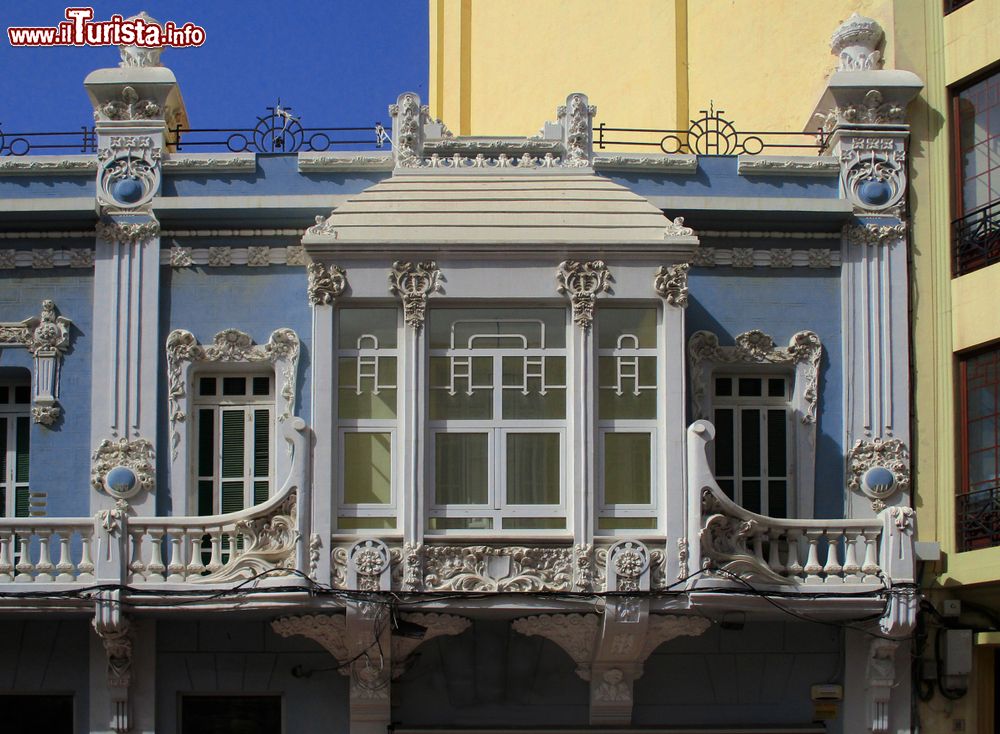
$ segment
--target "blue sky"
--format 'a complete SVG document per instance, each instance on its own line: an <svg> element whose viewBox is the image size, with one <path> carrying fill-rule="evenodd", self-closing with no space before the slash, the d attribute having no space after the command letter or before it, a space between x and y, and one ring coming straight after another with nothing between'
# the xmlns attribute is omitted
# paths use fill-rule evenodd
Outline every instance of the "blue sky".
<svg viewBox="0 0 1000 734"><path fill-rule="evenodd" d="M279 97L307 127L372 125L376 120L387 122L386 107L403 91L417 91L426 102L428 77L428 5L426 0L312 0L207 0L200 3L120 0L115 2L78 3L93 7L95 20L107 20L115 12L127 17L144 9L159 21L192 22L206 29L206 43L199 48L165 49L160 61L176 74L193 128L251 127ZM117 66L120 57L116 47L11 48L6 31L8 26L54 26L65 19L66 1L30 0L4 4L0 45L0 129L8 133L75 130L92 123L92 113L82 82L92 69Z"/></svg>

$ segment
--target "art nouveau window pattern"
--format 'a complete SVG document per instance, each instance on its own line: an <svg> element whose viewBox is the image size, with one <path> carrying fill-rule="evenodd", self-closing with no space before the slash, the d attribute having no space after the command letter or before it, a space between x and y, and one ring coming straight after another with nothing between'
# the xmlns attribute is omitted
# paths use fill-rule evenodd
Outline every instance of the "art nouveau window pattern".
<svg viewBox="0 0 1000 734"><path fill-rule="evenodd" d="M390 529L396 527L396 497L394 477L397 407L397 341L398 313L396 308L347 308L339 310L337 416L340 457L338 527L344 530L367 529Z"/></svg>
<svg viewBox="0 0 1000 734"><path fill-rule="evenodd" d="M786 375L737 374L716 374L713 383L713 419L716 429L714 458L716 481L730 498L750 511L775 517L787 517L791 471L789 466L792 417L789 404L790 378Z"/></svg>
<svg viewBox="0 0 1000 734"><path fill-rule="evenodd" d="M195 453L198 515L207 515L236 512L267 500L272 490L272 472L274 441L274 374L218 373L201 373L195 376L196 448Z"/></svg>
<svg viewBox="0 0 1000 734"><path fill-rule="evenodd" d="M602 308L597 313L598 362L598 428L600 457L598 531L656 528L656 477L657 373L657 309L653 307L638 308Z"/></svg>
<svg viewBox="0 0 1000 734"><path fill-rule="evenodd" d="M437 309L431 313L428 336L430 353L428 409L431 477L428 528L432 531L463 530L525 530L566 528L564 472L566 449L566 309L528 308Z"/></svg>
<svg viewBox="0 0 1000 734"><path fill-rule="evenodd" d="M28 517L30 510L29 474L29 461L31 414L31 388L29 380L0 382L0 517Z"/></svg>

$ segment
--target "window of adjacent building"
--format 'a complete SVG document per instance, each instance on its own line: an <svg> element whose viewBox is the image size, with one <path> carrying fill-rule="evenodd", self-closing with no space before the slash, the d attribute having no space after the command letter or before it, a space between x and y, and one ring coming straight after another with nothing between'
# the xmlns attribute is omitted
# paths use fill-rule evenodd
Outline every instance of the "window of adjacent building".
<svg viewBox="0 0 1000 734"><path fill-rule="evenodd" d="M953 99L953 113L955 157L955 180L954 271L957 276L1000 260L1000 70L955 92Z"/></svg>
<svg viewBox="0 0 1000 734"><path fill-rule="evenodd" d="M9 380L0 382L0 446L0 515L8 517L29 517L29 470L31 389L29 380Z"/></svg>
<svg viewBox="0 0 1000 734"><path fill-rule="evenodd" d="M430 350L428 408L431 476L428 526L430 530L508 530L561 529L566 528L564 472L566 458L566 310L562 308L509 309L501 308L438 309L430 313L428 338Z"/></svg>
<svg viewBox="0 0 1000 734"><path fill-rule="evenodd" d="M194 376L195 462L194 471L197 483L197 506L199 516L235 512L266 501L271 494L274 438L274 373L227 373L199 373Z"/></svg>
<svg viewBox="0 0 1000 734"><path fill-rule="evenodd" d="M793 416L790 406L791 376L777 374L734 374L716 373L713 377L713 421L716 428L714 447L715 474L718 484L731 499L750 511L774 517L787 517L791 503L789 495L790 485L791 429Z"/></svg>
<svg viewBox="0 0 1000 734"><path fill-rule="evenodd" d="M598 364L598 393L599 495L598 530L639 529L656 528L656 486L657 362L657 309L653 307L639 308L602 308L597 313Z"/></svg>
<svg viewBox="0 0 1000 734"><path fill-rule="evenodd" d="M962 478L956 499L957 532L959 550L964 551L1000 545L1000 349L996 347L961 359L959 374L961 393L960 404L961 408Z"/></svg>
<svg viewBox="0 0 1000 734"><path fill-rule="evenodd" d="M278 695L183 695L181 699L181 734L218 734L222 732L238 732L242 734L280 734L282 730L282 697Z"/></svg>
<svg viewBox="0 0 1000 734"><path fill-rule="evenodd" d="M397 406L397 346L398 312L395 307L380 308L345 308L339 310L337 417L340 462L338 527L344 530L396 528L395 462Z"/></svg>

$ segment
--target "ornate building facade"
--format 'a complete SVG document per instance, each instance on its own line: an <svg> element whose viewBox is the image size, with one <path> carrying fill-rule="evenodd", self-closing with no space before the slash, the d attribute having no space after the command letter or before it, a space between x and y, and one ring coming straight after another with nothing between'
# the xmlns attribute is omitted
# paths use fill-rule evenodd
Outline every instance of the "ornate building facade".
<svg viewBox="0 0 1000 734"><path fill-rule="evenodd" d="M676 137L674 152L605 152L593 101L579 91L553 101L554 117L533 137L455 135L411 92L391 104L391 150L189 153L176 145L187 118L176 78L154 58L123 47L120 67L92 72L84 82L95 111L96 154L0 158L0 258L5 296L0 302L0 368L5 467L0 535L0 608L7 630L2 656L9 710L31 710L52 732L385 731L712 727L729 732L898 732L911 730L910 638L917 619L915 516L911 501L906 109L923 85L914 73L882 67L883 29L872 19L852 15L832 36L836 67L825 83L809 155L773 154L760 134L744 135L712 108Z"/></svg>

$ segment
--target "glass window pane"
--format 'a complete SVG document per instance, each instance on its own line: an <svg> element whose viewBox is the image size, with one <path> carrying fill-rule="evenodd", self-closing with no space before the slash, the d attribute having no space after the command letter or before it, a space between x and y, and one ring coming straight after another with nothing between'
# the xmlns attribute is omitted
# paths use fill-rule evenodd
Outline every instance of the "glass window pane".
<svg viewBox="0 0 1000 734"><path fill-rule="evenodd" d="M566 526L566 518L562 517L509 517L503 519L501 524L503 529L508 530L553 529L564 529Z"/></svg>
<svg viewBox="0 0 1000 734"><path fill-rule="evenodd" d="M30 403L31 399L30 394L30 385L17 385L14 387L15 401L16 404L26 405Z"/></svg>
<svg viewBox="0 0 1000 734"><path fill-rule="evenodd" d="M604 433L604 503L609 504L651 504L651 435L647 433L616 433Z"/></svg>
<svg viewBox="0 0 1000 734"><path fill-rule="evenodd" d="M266 396L270 394L270 378L266 376L252 377L252 393L256 396Z"/></svg>
<svg viewBox="0 0 1000 734"><path fill-rule="evenodd" d="M242 377L223 377L223 395L228 396L242 396L246 395L246 378Z"/></svg>
<svg viewBox="0 0 1000 734"><path fill-rule="evenodd" d="M761 482L758 480L746 480L742 482L742 507L752 512L761 513Z"/></svg>
<svg viewBox="0 0 1000 734"><path fill-rule="evenodd" d="M647 308L600 308L597 313L598 329L598 349L608 349L621 348L625 349L644 348L656 348L657 309L653 307Z"/></svg>
<svg viewBox="0 0 1000 734"><path fill-rule="evenodd" d="M215 514L214 509L214 489L212 480L202 480L198 482L198 493L197 497L198 515L205 516Z"/></svg>
<svg viewBox="0 0 1000 734"><path fill-rule="evenodd" d="M654 517L600 517L598 520L598 530L639 529L656 529L658 520Z"/></svg>
<svg viewBox="0 0 1000 734"><path fill-rule="evenodd" d="M436 433L435 438L435 503L440 505L447 504L467 505L472 504L486 504L488 500L489 462L488 435L484 433Z"/></svg>
<svg viewBox="0 0 1000 734"><path fill-rule="evenodd" d="M394 419L396 415L397 392L395 387L396 381L396 357L378 357L377 362L363 365L366 369L361 374L361 390L358 389L358 358L342 358L338 360L338 416L343 419ZM368 377L375 374L376 365L379 388L375 391L375 377Z"/></svg>
<svg viewBox="0 0 1000 734"><path fill-rule="evenodd" d="M715 409L715 418L716 435L715 444L715 472L717 476L730 477L734 476L734 422L732 409Z"/></svg>
<svg viewBox="0 0 1000 734"><path fill-rule="evenodd" d="M16 420L16 435L15 482L25 482L29 481L30 430L30 420L26 417L18 417Z"/></svg>
<svg viewBox="0 0 1000 734"><path fill-rule="evenodd" d="M387 504L391 502L391 478L392 474L391 455L391 434L387 432L377 433L345 433L344 438L344 454L343 461L344 483L344 501L349 504Z"/></svg>
<svg viewBox="0 0 1000 734"><path fill-rule="evenodd" d="M369 529L392 529L396 528L396 517L376 517L360 516L356 517L342 516L337 519L338 528L342 530Z"/></svg>
<svg viewBox="0 0 1000 734"><path fill-rule="evenodd" d="M429 528L432 530L454 530L458 529L477 530L487 530L493 528L493 518L483 517L432 517L429 520Z"/></svg>
<svg viewBox="0 0 1000 734"><path fill-rule="evenodd" d="M558 504L560 500L560 435L555 433L509 433L506 437L506 481L507 487L506 498L507 504Z"/></svg>
<svg viewBox="0 0 1000 734"><path fill-rule="evenodd" d="M760 431L760 410L745 409L740 412L741 445L740 447L742 476L747 477L759 477L761 468L760 444L761 440Z"/></svg>
<svg viewBox="0 0 1000 734"><path fill-rule="evenodd" d="M339 322L338 345L340 349L378 348L389 349L396 347L397 325L397 310L393 308L345 308L339 310Z"/></svg>
<svg viewBox="0 0 1000 734"><path fill-rule="evenodd" d="M511 309L497 308L476 309L436 309L430 312L428 335L431 349L551 348L565 348L566 310L562 308Z"/></svg>
<svg viewBox="0 0 1000 734"><path fill-rule="evenodd" d="M199 381L199 393L203 396L214 396L216 393L216 378L212 377L202 377Z"/></svg>
<svg viewBox="0 0 1000 734"><path fill-rule="evenodd" d="M770 481L768 484L768 505L767 514L772 517L783 518L788 517L787 508L787 483L784 481Z"/></svg>
<svg viewBox="0 0 1000 734"><path fill-rule="evenodd" d="M456 365L456 376L453 395L449 394L449 388L451 381L451 360L447 357L431 357L430 365L429 416L431 420L457 420L490 419L492 414L493 391L489 387L482 389L475 389L469 394L469 379L457 377L466 373ZM492 357L476 357L471 360L472 385L492 385Z"/></svg>
<svg viewBox="0 0 1000 734"><path fill-rule="evenodd" d="M204 477L214 477L215 456L214 449L215 420L214 411L209 409L203 409L198 411L198 475Z"/></svg>
<svg viewBox="0 0 1000 734"><path fill-rule="evenodd" d="M787 413L783 410L772 409L767 411L767 473L770 477L779 478L787 475Z"/></svg>
<svg viewBox="0 0 1000 734"><path fill-rule="evenodd" d="M726 377L721 377L715 379L715 392L716 396L732 396L732 378Z"/></svg>
<svg viewBox="0 0 1000 734"><path fill-rule="evenodd" d="M598 357L599 399L598 415L600 420L627 419L647 419L651 420L656 418L656 357L639 357L633 365L628 360L610 356ZM618 394L618 375L621 370L621 395ZM636 394L636 367L638 372L638 394Z"/></svg>
<svg viewBox="0 0 1000 734"><path fill-rule="evenodd" d="M784 378L768 378L768 397L783 397L786 395L785 388L786 382Z"/></svg>
<svg viewBox="0 0 1000 734"><path fill-rule="evenodd" d="M762 395L762 382L761 378L741 378L738 378L738 394L742 397L757 397Z"/></svg>

